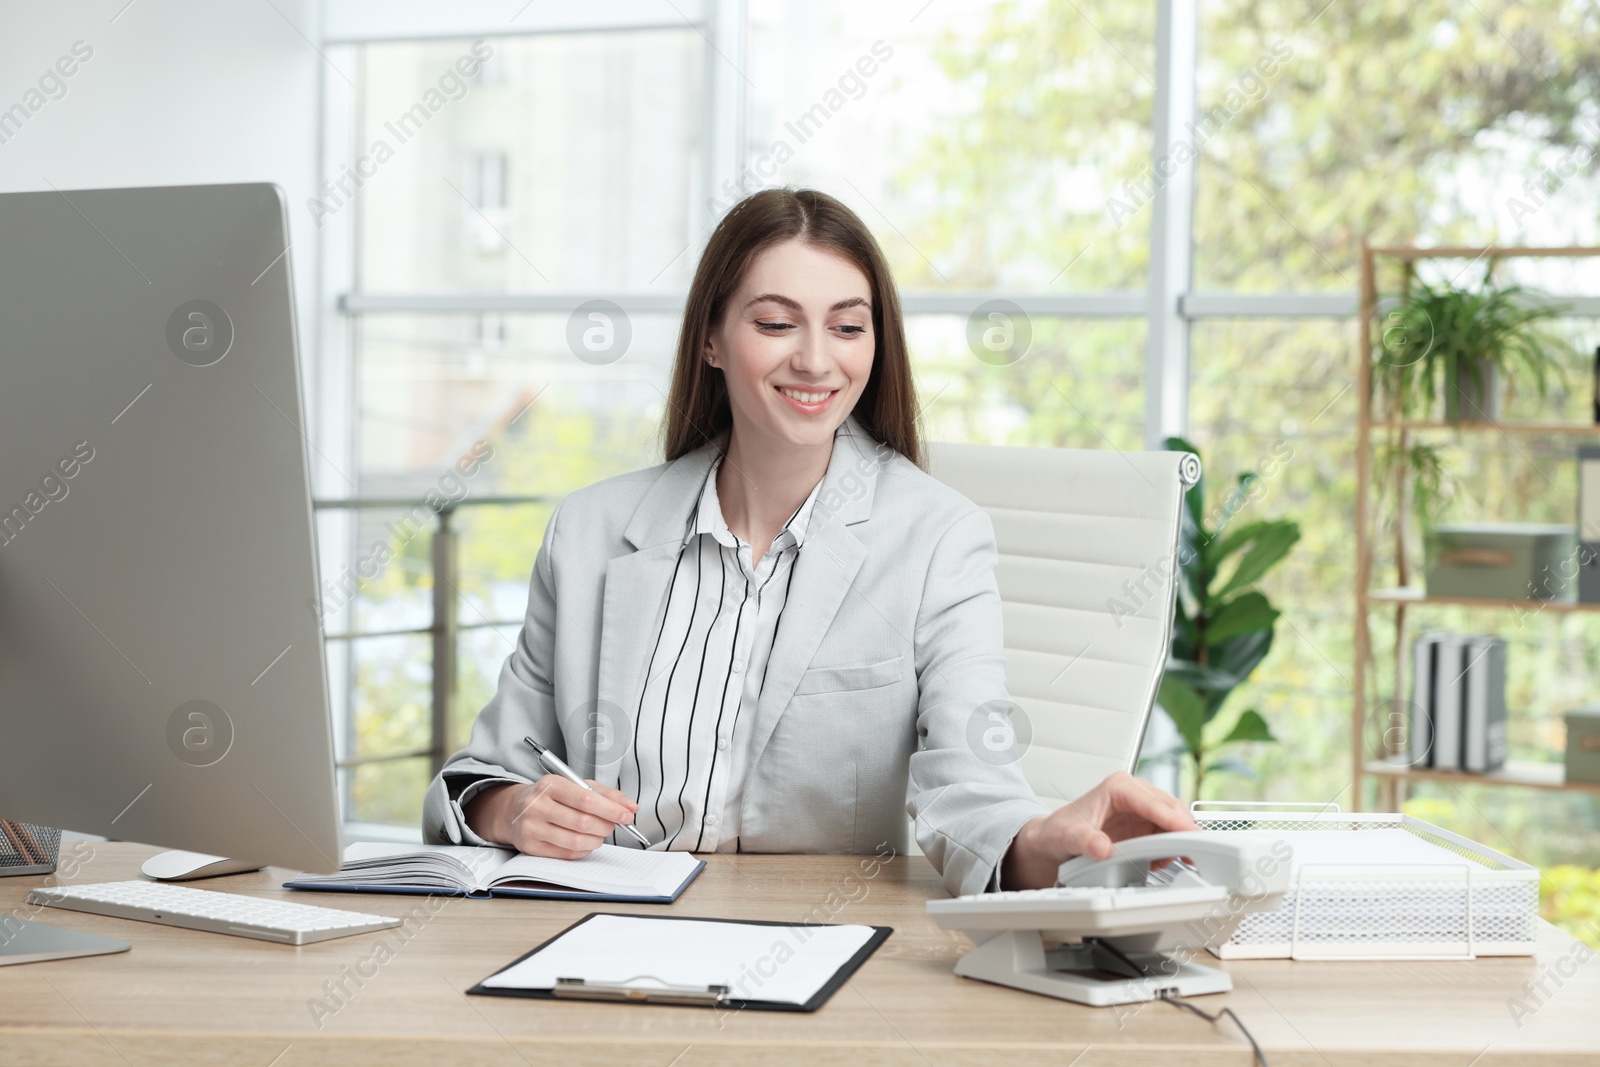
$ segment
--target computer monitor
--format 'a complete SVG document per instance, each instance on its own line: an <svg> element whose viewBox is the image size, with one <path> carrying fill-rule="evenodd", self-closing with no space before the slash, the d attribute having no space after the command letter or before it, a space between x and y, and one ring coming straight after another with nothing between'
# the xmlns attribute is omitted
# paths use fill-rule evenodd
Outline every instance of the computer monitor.
<svg viewBox="0 0 1600 1067"><path fill-rule="evenodd" d="M319 873L338 869L342 849L321 628L311 609L318 586L284 196L271 183L182 187L44 191L0 195L0 817L234 858L244 867L271 863Z"/></svg>

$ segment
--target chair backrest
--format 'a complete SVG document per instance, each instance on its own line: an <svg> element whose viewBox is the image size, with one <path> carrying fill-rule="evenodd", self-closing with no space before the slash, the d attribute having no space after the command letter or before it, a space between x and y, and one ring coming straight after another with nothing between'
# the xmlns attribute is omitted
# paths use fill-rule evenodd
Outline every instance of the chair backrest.
<svg viewBox="0 0 1600 1067"><path fill-rule="evenodd" d="M977 503L993 520L998 546L997 578L1003 605L1008 694L1026 715L1033 735L1020 763L1035 794L1054 805L1079 796L1115 770L1133 770L1169 653L1184 492L1200 478L1200 460L1190 453L1104 451L931 443L930 473Z"/></svg>

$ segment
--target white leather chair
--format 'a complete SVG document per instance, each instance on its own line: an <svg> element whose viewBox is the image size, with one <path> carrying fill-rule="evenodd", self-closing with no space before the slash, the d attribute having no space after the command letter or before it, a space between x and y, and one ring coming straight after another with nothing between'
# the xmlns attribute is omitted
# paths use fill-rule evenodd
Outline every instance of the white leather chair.
<svg viewBox="0 0 1600 1067"><path fill-rule="evenodd" d="M1133 770L1170 649L1177 554L1185 491L1201 477L1199 457L1181 452L1127 452L934 443L929 446L929 471L983 508L994 524L999 554L997 576L1003 607L1008 691L1031 724L1032 737L1020 763L1036 795L1057 805L1082 794L1115 770Z"/></svg>

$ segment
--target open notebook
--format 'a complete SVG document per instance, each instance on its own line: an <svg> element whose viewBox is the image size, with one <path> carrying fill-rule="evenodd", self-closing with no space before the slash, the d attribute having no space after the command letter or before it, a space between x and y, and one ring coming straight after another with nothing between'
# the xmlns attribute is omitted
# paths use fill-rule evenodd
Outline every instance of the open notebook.
<svg viewBox="0 0 1600 1067"><path fill-rule="evenodd" d="M671 903L705 867L705 862L683 851L649 851L603 844L583 860L564 860L522 855L506 849L464 846L421 846L406 844L354 843L346 847L341 871L330 875L302 874L284 885L289 888L340 891L476 895Z"/></svg>

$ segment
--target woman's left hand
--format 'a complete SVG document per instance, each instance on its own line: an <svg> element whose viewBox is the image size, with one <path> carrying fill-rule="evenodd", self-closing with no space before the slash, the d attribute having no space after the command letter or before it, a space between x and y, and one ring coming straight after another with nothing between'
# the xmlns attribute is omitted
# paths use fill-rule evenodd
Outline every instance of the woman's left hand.
<svg viewBox="0 0 1600 1067"><path fill-rule="evenodd" d="M1199 829L1183 803L1147 782L1124 772L1116 772L1077 799L1068 802L1051 814L1030 820L1017 833L1001 864L1001 887L1006 890L1054 886L1060 864L1081 854L1100 860L1111 856L1114 842L1153 833Z"/></svg>

